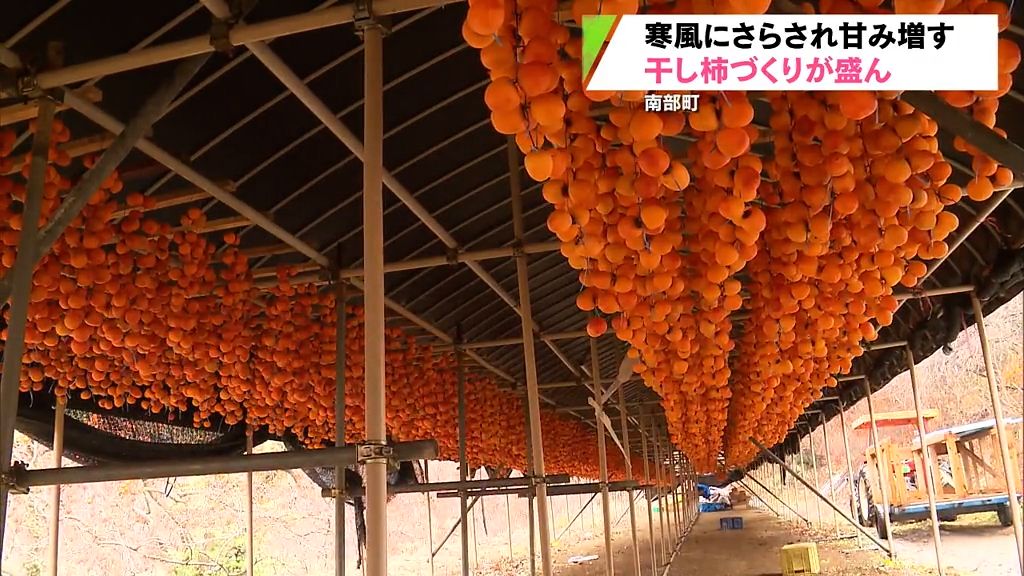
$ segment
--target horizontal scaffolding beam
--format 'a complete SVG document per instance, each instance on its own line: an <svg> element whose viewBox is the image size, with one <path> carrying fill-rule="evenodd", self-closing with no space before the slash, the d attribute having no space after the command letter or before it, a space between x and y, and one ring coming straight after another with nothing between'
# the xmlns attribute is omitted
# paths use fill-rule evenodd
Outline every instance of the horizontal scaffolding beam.
<svg viewBox="0 0 1024 576"><path fill-rule="evenodd" d="M0 107L0 127L34 119L38 116L38 100L26 103L12 105L4 107ZM93 86L88 86L74 91L80 97L91 102L98 102L102 101L103 94L101 90ZM65 110L69 107L65 104L59 103L56 108L57 112Z"/></svg>
<svg viewBox="0 0 1024 576"><path fill-rule="evenodd" d="M480 341L468 342L461 345L461 349L476 349L506 346L521 345L524 340L520 337L514 337L510 338L485 341ZM589 337L588 333L584 330L574 331L543 333L538 336L541 341L551 341L568 340ZM453 350L452 345L441 345L433 347L435 351L449 351Z"/></svg>
<svg viewBox="0 0 1024 576"><path fill-rule="evenodd" d="M65 153L72 159L105 150L114 142L116 136L107 132L62 143L56 146L57 150ZM0 171L0 175L6 176L18 173L30 162L29 153L18 157L14 158L10 168ZM0 117L4 112L0 111Z"/></svg>
<svg viewBox="0 0 1024 576"><path fill-rule="evenodd" d="M532 479L528 477L518 477L514 478L499 478L475 480L425 483L420 484L389 486L387 491L391 494L422 493L439 492L464 489L468 491L492 488L507 488L524 489L532 485ZM550 475L545 478L546 484L567 484L572 479L567 475ZM362 497L366 494L362 487L350 487L346 488L345 495L351 497ZM321 490L322 497L333 497L337 494L335 489L325 488Z"/></svg>
<svg viewBox="0 0 1024 576"><path fill-rule="evenodd" d="M595 483L548 485L548 496L561 495L594 494L601 491L601 484ZM477 497L501 495L515 495L521 498L527 498L535 492L529 487L520 488L506 487L488 488L466 491L469 497ZM619 481L608 483L608 490L612 492L643 489L649 487L636 481ZM437 498L458 498L461 493L457 491L441 492L436 495Z"/></svg>
<svg viewBox="0 0 1024 576"><path fill-rule="evenodd" d="M907 341L903 340L898 341L888 342L882 343L865 345L864 348L867 351L875 351L894 348L898 348L903 347L907 345Z"/></svg>
<svg viewBox="0 0 1024 576"><path fill-rule="evenodd" d="M90 466L29 470L21 466L12 469L16 489L26 490L31 487L120 481L159 478L198 476L323 467L346 467L357 463L357 447L353 445L312 450L302 450L249 455L245 454L224 456L146 461ZM395 458L404 461L436 458L438 451L437 443L432 439L391 444Z"/></svg>
<svg viewBox="0 0 1024 576"><path fill-rule="evenodd" d="M495 248L455 252L444 255L424 257L384 264L384 273L416 270L425 268L454 265L458 263L473 262L492 259L513 257L520 252L517 248L509 246ZM294 248L285 244L271 245L243 250L249 256L264 256L295 252ZM561 242L542 242L524 245L520 251L525 254L541 254L560 250ZM253 270L253 279L276 277L277 266ZM361 278L364 272L362 268L351 268L340 270L340 277L344 279ZM319 272L323 268L315 264L305 264L291 268L298 274ZM327 281L318 274L311 281Z"/></svg>
<svg viewBox="0 0 1024 576"><path fill-rule="evenodd" d="M974 285L957 285L946 287L922 290L912 290L907 292L895 294L894 297L899 301L918 298L925 298L930 297L968 293L974 290Z"/></svg>

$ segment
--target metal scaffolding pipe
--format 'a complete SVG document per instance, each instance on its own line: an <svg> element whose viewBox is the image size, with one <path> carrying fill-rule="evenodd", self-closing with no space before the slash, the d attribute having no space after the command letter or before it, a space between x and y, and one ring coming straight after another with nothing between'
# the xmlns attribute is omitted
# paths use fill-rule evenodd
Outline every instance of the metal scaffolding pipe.
<svg viewBox="0 0 1024 576"><path fill-rule="evenodd" d="M888 465L884 474L881 453L881 447L879 441L879 436L873 408L872 393L869 380L865 378L863 382L869 413L871 442L875 451L876 471L878 475L881 490L883 519L887 537L889 557L895 558L894 537L892 529L890 504L888 488L889 484L888 479L892 473L891 469Z"/></svg>
<svg viewBox="0 0 1024 576"><path fill-rule="evenodd" d="M785 506L791 514L803 520L806 525L810 526L810 521L805 518L796 511L790 504L780 497L772 490L763 484L753 476L748 477L756 484L762 488L762 490L773 497Z"/></svg>
<svg viewBox="0 0 1024 576"><path fill-rule="evenodd" d="M617 492L633 490L642 486L636 481L615 481L604 483L579 483L558 485L549 487L549 495L554 496L576 494L588 494L601 492L604 486L610 492ZM530 491L520 489L519 492L520 497L527 497Z"/></svg>
<svg viewBox="0 0 1024 576"><path fill-rule="evenodd" d="M829 497L834 503L836 499L835 494L834 475L831 458L831 451L827 429L827 423L823 413L819 414L821 421L821 428L823 436L824 447L826 459L826 465L829 482ZM839 537L839 525L835 511L833 509L833 525L836 530L836 536Z"/></svg>
<svg viewBox="0 0 1024 576"><path fill-rule="evenodd" d="M457 395L458 441L459 463L459 480L464 484L468 479L466 413L465 381L463 369L461 348L458 343L461 342L461 329L457 328L455 351ZM458 491L460 503L461 569L463 576L470 576L470 567L468 562L469 544L468 507L467 492L464 488Z"/></svg>
<svg viewBox="0 0 1024 576"><path fill-rule="evenodd" d="M195 75L207 60L209 56L202 56L180 63L169 78L145 101L136 114L118 134L111 145L107 148L97 161L77 182L45 226L39 232L38 244L34 253L33 265L43 258L72 221L77 217L101 185L114 171L158 118L163 114L170 102ZM0 303L6 302L10 294L10 281L5 279L0 282Z"/></svg>
<svg viewBox="0 0 1024 576"><path fill-rule="evenodd" d="M428 539L429 549L432 552L429 558L429 562L431 571L431 576L435 576L435 557L433 553L434 548L433 543L433 518L431 498L429 493L424 493L427 507ZM429 460L423 460L423 466L425 481L429 483Z"/></svg>
<svg viewBox="0 0 1024 576"><path fill-rule="evenodd" d="M524 343L522 337L512 337L512 338L467 342L462 345L463 350L475 349L499 347L503 346L520 345ZM543 333L536 336L543 341L552 341L574 339L588 337L586 330L580 330L576 331L571 331L552 333ZM558 382L550 384L543 384L538 386L545 388L567 387L564 384L573 385L581 384L578 382ZM437 351L449 351L454 348L450 345L439 345L432 348Z"/></svg>
<svg viewBox="0 0 1024 576"><path fill-rule="evenodd" d="M140 138L136 144L137 149L203 190L261 228L325 267L331 265L327 258L260 212L240 199L234 194L220 186L213 180L204 176L169 152L158 146L148 139ZM119 133L125 129L125 125L96 106L70 92L65 92L65 103L101 127L112 133Z"/></svg>
<svg viewBox="0 0 1024 576"><path fill-rule="evenodd" d="M95 78L137 69L214 51L209 34L199 36L147 48L39 73L36 80L40 88L47 89L73 84ZM227 34L227 39L233 47L340 25L353 22L356 5L349 3L324 9L251 24L243 24L232 27ZM453 3L446 0L374 0L373 13L378 16L418 10Z"/></svg>
<svg viewBox="0 0 1024 576"><path fill-rule="evenodd" d="M514 478L492 478L476 480L440 482L430 482L423 484L389 486L388 490L390 494L424 493L468 490L474 493L486 488L517 488L521 490L528 489L532 483L532 479L526 476ZM569 482L569 475L550 475L545 477L545 482L549 484L565 484ZM358 487L349 487L344 494L350 497L365 497L365 491ZM329 489L322 489L323 497L333 497L334 493Z"/></svg>
<svg viewBox="0 0 1024 576"><path fill-rule="evenodd" d="M849 523L857 528L873 542L882 549L886 551L886 547L863 527L844 513L832 502L819 492L816 488L812 486L787 464L754 438L749 440L756 445L765 455L777 462L786 470L788 474L794 478L837 512Z"/></svg>
<svg viewBox="0 0 1024 576"><path fill-rule="evenodd" d="M625 406L624 385L620 383L617 389L622 439L622 443L626 450L625 458L626 478L631 481L634 479L631 459L629 431L626 407ZM634 569L633 574L641 576L640 554L637 531L636 515L634 494L632 489L628 489L628 509L633 550L633 561Z"/></svg>
<svg viewBox="0 0 1024 576"><path fill-rule="evenodd" d="M462 524L460 516L439 545L432 552L432 557L435 557L440 551L458 528ZM475 495L468 505L468 509L472 510L481 497Z"/></svg>
<svg viewBox="0 0 1024 576"><path fill-rule="evenodd" d="M119 463L90 466L31 470L19 469L14 471L14 481L17 486L26 488L59 484L77 484L160 478L183 477L306 468L348 466L356 464L356 446L345 446L249 455L244 454L220 456ZM419 440L392 444L394 457L400 460L410 460L436 457L438 450L436 440Z"/></svg>
<svg viewBox="0 0 1024 576"><path fill-rule="evenodd" d="M662 555L662 562L666 561L665 557L668 546L666 543L667 535L667 531L671 531L671 518L668 519L668 530L666 530L666 509L664 495L665 495L662 458L660 451L660 442L657 424L652 420L652 429L651 438L653 446L657 484L659 520L659 531L661 543L660 547Z"/></svg>
<svg viewBox="0 0 1024 576"><path fill-rule="evenodd" d="M922 467L921 473L928 498L930 521L936 558L936 565L939 576L945 576L945 568L943 563L941 539L939 531L939 521L936 504L936 489L934 484L935 480L932 475L932 466L931 451L927 444L925 422L923 417L919 389L917 379L914 356L911 348L908 344L905 349L907 366L910 374L917 429L921 449Z"/></svg>
<svg viewBox="0 0 1024 576"><path fill-rule="evenodd" d="M647 511L648 525L648 533L650 550L651 566L651 576L657 576L657 568L658 562L656 544L654 533L653 513L650 497L646 496L646 488L645 491L645 499ZM640 423L641 435L642 457L644 465L644 480L645 484L651 484L647 438L647 434L643 432L643 422L644 418L641 414L641 425Z"/></svg>
<svg viewBox="0 0 1024 576"><path fill-rule="evenodd" d="M335 370L335 446L339 447L345 444L346 421L345 412L346 383L345 366L347 357L345 343L347 336L346 286L344 282L338 282L335 288L336 353ZM346 560L346 520L345 503L343 498L336 498L334 505L335 519L335 576L344 576ZM335 489L343 495L346 489L345 468L335 466Z"/></svg>
<svg viewBox="0 0 1024 576"><path fill-rule="evenodd" d="M845 417L846 406L844 402L840 399L840 419L845 459L848 475L848 484L850 496L849 500L851 514L856 515L857 508L853 491L854 484L857 480L854 476L851 451L848 434L848 429Z"/></svg>
<svg viewBox="0 0 1024 576"><path fill-rule="evenodd" d="M752 489L741 480L737 482L743 487L762 503L766 508L778 517L781 517L779 513L764 500L757 492Z"/></svg>
<svg viewBox="0 0 1024 576"><path fill-rule="evenodd" d="M51 576L56 576L58 572L59 560L59 541L61 498L61 486L58 484L53 487L53 496L51 514L51 525L49 545L50 559L49 569ZM66 403L66 397L58 396L56 402L55 411L53 445L54 463L54 468L61 468L63 459L64 423Z"/></svg>
<svg viewBox="0 0 1024 576"><path fill-rule="evenodd" d="M604 559L606 576L614 576L614 552L611 535L611 516L609 491L607 486L608 478L605 427L601 424L604 417L603 409L600 402L602 385L600 373L600 363L597 343L596 339L591 338L589 342L591 361L591 373L593 380L594 407L595 417L598 423L598 437L599 478L601 486L604 544L605 548Z"/></svg>
<svg viewBox="0 0 1024 576"><path fill-rule="evenodd" d="M957 285L953 286L930 289L913 290L903 293L894 294L894 297L899 301L918 298L923 298L959 294L974 291L974 285Z"/></svg>
<svg viewBox="0 0 1024 576"><path fill-rule="evenodd" d="M527 254L518 254L516 258L517 282L520 299L519 308L521 318L527 397L530 444L534 475L544 477L545 469L535 350L534 345L534 327L530 297ZM510 186L514 239L517 244L522 244L524 239L524 228L518 148L513 138L508 139L508 160L510 176ZM547 486L543 481L536 484L536 499L541 555L542 576L552 576L552 561L550 547L551 537L548 518Z"/></svg>
<svg viewBox="0 0 1024 576"><path fill-rule="evenodd" d="M247 576L254 576L254 531L253 486L253 472L246 472L246 500L245 504L246 516L246 572ZM250 455L254 454L253 433L251 425L246 425L246 454Z"/></svg>
<svg viewBox="0 0 1024 576"><path fill-rule="evenodd" d="M1015 471L1009 448L1009 440L1006 430L1001 397L992 363L992 359L986 332L983 310L981 303L976 294L972 291L971 298L975 321L982 350L983 358L985 364L986 376L993 408L993 415L996 425L997 438L1003 469L1017 550L1022 575L1024 575L1024 537L1021 524L1021 508L1016 493L1017 476L1020 472L1019 468Z"/></svg>
<svg viewBox="0 0 1024 576"><path fill-rule="evenodd" d="M364 277L365 353L366 362L365 381L366 443L371 444L386 444L385 322L383 257L383 64L383 28L372 20L363 30L364 56L364 131L365 149L363 161L363 258L366 270ZM387 463L386 459L380 458L366 462L366 522L367 576L387 576ZM253 52L260 59L260 53Z"/></svg>
<svg viewBox="0 0 1024 576"><path fill-rule="evenodd" d="M567 524L565 528L557 535L556 540L560 540L563 536L581 516L587 508L593 501L597 497L597 492L594 492L586 502L572 518Z"/></svg>
<svg viewBox="0 0 1024 576"><path fill-rule="evenodd" d="M525 244L520 249L511 246L477 250L459 250L447 255L424 257L388 263L384 266L385 273L408 271L434 267L448 266L458 263L478 262L485 260L512 257L520 253L531 254L539 254L557 251L561 248L561 242L540 242ZM341 278L355 278L362 277L364 273L364 268L348 268L341 271Z"/></svg>
<svg viewBox="0 0 1024 576"><path fill-rule="evenodd" d="M8 317L2 372L0 376L0 477L6 478L12 471L12 459L21 371L25 346L25 336L31 289L31 279L36 260L37 230L41 212L46 171L51 140L51 131L55 110L55 104L49 97L40 100L36 134L33 139L28 181L23 211L22 225L14 267L8 272L12 281L11 300ZM0 556L2 556L9 496L11 488L8 482L0 482Z"/></svg>

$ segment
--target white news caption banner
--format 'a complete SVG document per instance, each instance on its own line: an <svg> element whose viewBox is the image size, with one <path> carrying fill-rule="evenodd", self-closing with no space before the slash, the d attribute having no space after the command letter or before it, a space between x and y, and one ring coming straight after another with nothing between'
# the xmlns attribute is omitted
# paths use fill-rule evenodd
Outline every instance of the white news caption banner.
<svg viewBox="0 0 1024 576"><path fill-rule="evenodd" d="M744 90L765 91L804 90L822 91L895 90L994 90L998 88L998 23L996 15L629 15L621 17L586 88L593 91L720 91ZM843 47L846 37L863 24L860 49ZM802 49L786 45L793 26L801 27L804 39ZM829 46L827 35L821 38L820 48L811 45L818 27L831 30L837 46ZM883 41L891 33L893 42L885 47L870 40L883 29ZM728 46L706 46L708 37L714 42L728 42ZM937 47L936 32L944 29L941 46ZM701 48L675 46L693 44L694 34ZM748 31L752 36L751 47L747 47ZM780 45L771 48L777 34ZM736 38L744 41L737 47Z"/></svg>

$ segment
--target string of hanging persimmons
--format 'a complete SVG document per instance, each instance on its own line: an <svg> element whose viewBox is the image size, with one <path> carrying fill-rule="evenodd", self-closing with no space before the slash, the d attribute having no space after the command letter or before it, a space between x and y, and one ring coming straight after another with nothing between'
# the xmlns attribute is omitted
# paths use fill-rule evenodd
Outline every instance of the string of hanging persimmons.
<svg viewBox="0 0 1024 576"><path fill-rule="evenodd" d="M463 33L494 80L484 95L497 131L515 136L532 177L544 183L543 196L553 206L548 226L564 242L562 252L581 277L580 309L594 314L587 328L596 337L611 327L638 361L636 370L662 398L672 437L700 471L714 471L723 446L728 465L742 465L754 456L744 439L752 434L770 445L782 438L797 414L861 353L860 342L891 321L896 285L915 286L928 260L943 256L957 217L942 209L960 200L964 190L946 182L952 170L938 152L935 123L887 93L776 93L769 134L752 127L753 107L744 93L709 95L694 114L641 112L642 93L584 93L581 88L580 43L557 21L552 0L473 0ZM204 213L190 208L177 228L145 216L154 199L125 191L116 175L109 178L37 267L34 275L21 388L92 399L108 410L133 405L172 418L191 408L194 425L209 427L213 416L295 434L311 447L334 440L335 301L330 291L289 281L293 271L280 269L276 287L258 290L234 234L224 234L229 248L219 253L201 233ZM394 439L437 438L443 459L458 458L454 360L390 328L387 353L388 425ZM466 389L469 463L524 468L526 457L522 401L484 377L470 376ZM574 419L546 410L542 417L546 464L552 472L597 477L595 432ZM0 278L14 265L27 172L26 158L10 156L15 134L0 130L0 175L0 203ZM363 433L363 340L361 307L349 306L345 349L347 441L356 441ZM990 126L1020 58L1016 44L1000 40L1000 90L992 93L943 93L943 98ZM47 170L41 224L47 223L73 184L71 159L56 147L71 135L58 118ZM1009 182L1011 174L958 138L956 147L972 154L975 174L965 193L979 202ZM648 12L763 13L767 2L649 3ZM997 12L1003 29L1009 20L1004 6L996 2L914 3L901 11ZM574 15L637 12L636 2L585 0L573 4ZM698 139L683 158L672 158L659 140L683 132ZM745 306L751 316L741 340L732 340L729 314ZM769 137L775 145L772 161L750 153L750 142ZM880 10L836 1L823 10L844 13ZM612 479L624 476L622 455L609 449ZM610 106L609 123L599 125L589 113L595 105ZM738 347L742 353L730 364L729 353ZM750 297L742 298L741 271Z"/></svg>
<svg viewBox="0 0 1024 576"><path fill-rule="evenodd" d="M754 109L747 93L704 93L695 112L644 112L644 92L591 92L582 90L581 41L557 21L556 0L471 0L462 36L478 50L491 79L485 95L495 130L515 137L531 178L543 184L543 195L552 207L547 227L563 242L561 252L580 276L579 309L593 313L587 329L596 337L610 328L626 343L644 382L661 396L672 438L702 473L719 469L718 456L724 452L726 466L747 464L755 455L749 436L771 446L783 439L798 415L863 353L862 342L877 339L877 328L890 325L897 305L894 289L915 287L926 272L926 262L946 256L946 239L958 226L957 216L945 209L964 195L981 202L1012 181L1012 173L958 137L953 145L972 156L975 176L964 189L948 181L953 169L940 153L935 122L887 92L775 92L764 95L771 105L770 127L764 131L753 125ZM1002 32L1011 21L1006 4L978 0L883 0L822 0L818 8L825 14L995 13ZM995 125L998 98L1008 92L1021 49L1010 39L999 39L999 89L991 92L945 92L940 97L1005 136ZM642 11L651 14L764 14L771 0L648 0ZM586 14L635 14L640 8L638 0L574 0L570 10L576 23ZM697 140L682 157L671 157L662 139L685 134ZM749 315L741 337L734 339L730 314L744 308ZM750 146L769 139L774 149L770 160L754 155ZM599 123L591 114L598 105L607 111L607 123Z"/></svg>
<svg viewBox="0 0 1024 576"><path fill-rule="evenodd" d="M178 229L143 215L155 207L154 197L125 191L116 173L108 179L36 268L32 280L21 391L51 390L59 397L76 396L113 411L130 405L175 419L190 409L194 426L210 428L214 415L230 426L245 422L277 434L293 431L307 446L333 445L336 342L335 300L332 291L312 284L291 284L292 270L280 268L276 286L258 289L233 232L223 235L228 248L216 257L215 245L200 233L206 217L198 207L187 210ZM441 459L458 460L456 367L452 353L436 353L396 327L387 331L386 373L388 429L395 441L436 438ZM521 397L478 375L468 374L466 383L468 459L471 466L492 465L526 469L525 414ZM542 413L545 459L551 473L598 478L595 431L576 419L545 409ZM16 136L12 130L0 130L0 175L0 193L0 278L7 275L14 263L22 224L21 205L25 198L29 158L10 155ZM348 304L345 341L346 441L357 442L364 432L364 320L362 307ZM53 124L40 227L51 219L73 183L68 174L82 172L58 146L72 136L59 118ZM607 453L612 479L625 478L625 462L614 445ZM0 351L11 309L5 306ZM95 159L85 158L83 165L90 168ZM644 466L637 457L632 466Z"/></svg>

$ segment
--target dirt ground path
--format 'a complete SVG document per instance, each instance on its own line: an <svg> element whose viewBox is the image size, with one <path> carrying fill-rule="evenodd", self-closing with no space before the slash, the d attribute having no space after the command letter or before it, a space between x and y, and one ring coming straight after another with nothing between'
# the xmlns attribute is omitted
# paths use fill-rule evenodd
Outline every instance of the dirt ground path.
<svg viewBox="0 0 1024 576"><path fill-rule="evenodd" d="M1012 527L1000 527L994 513L986 515L968 516L955 523L940 522L940 539L942 543L944 564L955 569L963 576L1015 576L1019 574L1018 559L1015 553L1016 545ZM935 556L930 525L927 521L899 527L895 531L897 538L896 546L897 556L926 565L934 563Z"/></svg>
<svg viewBox="0 0 1024 576"><path fill-rule="evenodd" d="M744 508L725 513L703 514L677 555L667 576L781 576L780 548L787 544L812 540L810 535L802 535L792 526L768 514ZM822 565L822 576L932 576L934 572L922 567L890 562L876 551L856 549L853 541L848 539L819 542L818 549ZM604 576L603 537L598 533L569 547L555 546L553 552L554 573L558 576ZM616 575L633 575L631 539L627 521L621 523L613 541L615 570ZM642 574L651 575L650 550L646 527L646 512L638 516ZM744 530L720 531L719 519L726 515L744 517ZM568 559L575 555L596 555L599 559L580 565L568 565ZM493 574L520 575L529 574L528 566L518 565Z"/></svg>
<svg viewBox="0 0 1024 576"><path fill-rule="evenodd" d="M766 513L748 509L738 509L726 513L703 514L681 550L670 572L670 576L774 576L782 574L780 550L784 545L814 540L811 535L798 532L792 525L785 523ZM825 540L817 543L823 576L922 576L931 573L919 567L902 567L889 562L879 552L852 549L847 541ZM725 515L743 517L745 527L741 530L724 531L719 529L719 519Z"/></svg>

